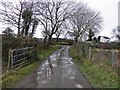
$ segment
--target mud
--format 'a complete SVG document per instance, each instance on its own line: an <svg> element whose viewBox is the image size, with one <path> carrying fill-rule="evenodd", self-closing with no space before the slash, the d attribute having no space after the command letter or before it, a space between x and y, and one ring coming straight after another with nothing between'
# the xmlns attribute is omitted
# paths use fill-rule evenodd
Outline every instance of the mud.
<svg viewBox="0 0 120 90"><path fill-rule="evenodd" d="M42 63L38 68L29 75L25 77L22 81L20 81L16 87L17 88L91 88L90 84L89 83L80 71L77 66L73 63L73 59L71 57L69 53L69 48L71 47L67 46L63 46L61 49L57 50L51 55L47 58L47 60Z"/></svg>

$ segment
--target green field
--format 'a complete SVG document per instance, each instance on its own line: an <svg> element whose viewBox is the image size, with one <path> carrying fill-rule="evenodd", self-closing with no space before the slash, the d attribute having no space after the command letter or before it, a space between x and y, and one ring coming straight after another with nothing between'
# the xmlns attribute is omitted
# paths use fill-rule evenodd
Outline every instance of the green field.
<svg viewBox="0 0 120 90"><path fill-rule="evenodd" d="M83 58L81 58L79 53L76 51L74 47L73 46L70 50L70 52L73 58L74 58L74 62L78 65L80 70L85 76L88 80L94 89L95 88L118 88L118 73L116 69L114 69L109 65L105 64L105 63L98 60L89 60L85 58L81 57Z"/></svg>

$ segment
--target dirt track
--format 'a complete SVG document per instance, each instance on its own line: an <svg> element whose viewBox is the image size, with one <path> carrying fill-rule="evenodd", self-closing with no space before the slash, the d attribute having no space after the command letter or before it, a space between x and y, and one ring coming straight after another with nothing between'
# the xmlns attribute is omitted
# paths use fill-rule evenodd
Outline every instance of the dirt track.
<svg viewBox="0 0 120 90"><path fill-rule="evenodd" d="M34 71L29 75L24 78L24 79L20 81L16 87L17 88L91 88L90 84L88 82L79 70L77 66L74 64L72 59L70 55L69 54L69 46L63 46L62 48L56 51L44 62Z"/></svg>

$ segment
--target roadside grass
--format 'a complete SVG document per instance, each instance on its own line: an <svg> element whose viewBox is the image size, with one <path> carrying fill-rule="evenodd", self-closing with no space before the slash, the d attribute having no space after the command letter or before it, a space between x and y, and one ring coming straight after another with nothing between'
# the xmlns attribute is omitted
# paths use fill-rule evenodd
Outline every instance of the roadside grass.
<svg viewBox="0 0 120 90"><path fill-rule="evenodd" d="M104 49L104 51L109 52L113 52L111 51L118 52L118 49ZM92 51L97 51L97 52L101 51L101 49L95 48L96 49L92 49Z"/></svg>
<svg viewBox="0 0 120 90"><path fill-rule="evenodd" d="M41 59L43 59L47 57L51 54L56 50L60 48L60 46L58 45L53 45L55 46L50 46L50 48L48 49L44 49L44 47L42 46L38 47L40 48L40 51L38 53L38 57Z"/></svg>
<svg viewBox="0 0 120 90"><path fill-rule="evenodd" d="M104 63L98 60L89 60L82 57L80 57L79 53L76 51L74 47L71 47L70 49L70 53L73 58L74 58L74 62L79 66L80 71L84 74L86 78L90 83L93 88L118 88L118 74L117 70L113 69L111 66Z"/></svg>
<svg viewBox="0 0 120 90"><path fill-rule="evenodd" d="M17 82L18 82L22 79L27 75L29 74L40 65L43 61L44 60L51 54L56 50L60 48L60 46L56 45L52 46L50 47L52 48L46 49L45 49L41 46L39 46L38 55L39 60L37 60L31 64L27 66L20 68L12 70L6 73L2 76L2 88L12 88L16 86Z"/></svg>
<svg viewBox="0 0 120 90"><path fill-rule="evenodd" d="M112 52L104 51L103 52L97 51L91 51L92 53L91 57L93 61L98 61L96 60L100 61L99 60L104 63L108 65L112 66ZM113 55L115 55L115 60L117 60L117 53ZM102 53L102 55L99 54Z"/></svg>

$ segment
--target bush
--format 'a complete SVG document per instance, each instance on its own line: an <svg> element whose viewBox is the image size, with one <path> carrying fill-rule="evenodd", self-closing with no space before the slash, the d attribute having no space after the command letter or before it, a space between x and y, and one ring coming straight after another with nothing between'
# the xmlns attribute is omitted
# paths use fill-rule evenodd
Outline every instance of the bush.
<svg viewBox="0 0 120 90"><path fill-rule="evenodd" d="M22 48L29 47L34 47L35 48L35 52L34 55L31 56L34 56L34 59L37 60L37 53L36 49L38 44L38 42L33 39L29 38L31 37L25 37L27 38L20 37L18 38L12 35L8 35L4 34L2 36L2 61L3 65L2 63L3 67L3 72L4 72L8 69L9 69L10 64L9 66L10 62L9 60L11 59L9 53L10 55L9 51L10 53L10 50Z"/></svg>

